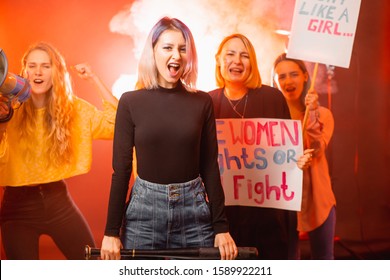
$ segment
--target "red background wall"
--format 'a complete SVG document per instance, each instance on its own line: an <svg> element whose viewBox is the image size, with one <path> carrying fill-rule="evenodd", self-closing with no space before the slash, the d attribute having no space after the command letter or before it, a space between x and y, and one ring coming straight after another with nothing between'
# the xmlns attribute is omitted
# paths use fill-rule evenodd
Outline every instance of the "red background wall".
<svg viewBox="0 0 390 280"><path fill-rule="evenodd" d="M332 108L337 126L330 146L329 155L333 184L338 203L337 235L353 250L358 253L365 251L383 251L390 252L390 143L389 48L390 6L388 1L373 0L369 1L362 0L358 25L350 69L336 69L334 78L337 82L339 92L332 97ZM48 41L57 47L66 58L68 65L73 65L80 62L89 62L95 71L110 88L117 77L122 73L133 73L136 68L136 61L131 51L133 44L132 38L110 32L108 26L110 19L125 6L131 4L132 0L99 1L91 0L70 0L66 1L48 0L1 0L0 5L0 46L5 52L9 61L9 72L19 73L21 56L30 43L41 40ZM112 141L95 141L93 148L93 163L91 172L68 180L69 188L74 199L88 221L93 231L97 244L100 245L104 229L111 175ZM74 87L77 95L100 107L100 101L93 86L73 75ZM47 237L43 237L41 257L59 259L64 258ZM326 96L322 96L323 105L327 105Z"/></svg>

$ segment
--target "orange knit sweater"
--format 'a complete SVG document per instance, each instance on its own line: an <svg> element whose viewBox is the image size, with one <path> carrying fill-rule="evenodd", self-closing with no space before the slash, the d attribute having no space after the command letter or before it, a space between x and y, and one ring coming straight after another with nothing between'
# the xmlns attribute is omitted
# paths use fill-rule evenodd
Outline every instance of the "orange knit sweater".
<svg viewBox="0 0 390 280"><path fill-rule="evenodd" d="M40 141L43 137L43 119L45 108L37 110L36 130L34 136L35 139L26 139L37 143L33 150L33 154L27 157L25 151L26 141L19 140L18 127L14 124L18 114L17 110L7 126L7 130L0 144L0 186L20 186L40 184L56 181L77 175L86 173L90 170L92 158L92 139L113 139L115 117L116 113L116 106L103 100L104 110L99 110L94 106L87 102L79 98L75 98L75 109L77 113L74 124L72 135L72 143L74 151L74 158L72 162L59 167L52 164L50 158L43 155L44 141Z"/></svg>

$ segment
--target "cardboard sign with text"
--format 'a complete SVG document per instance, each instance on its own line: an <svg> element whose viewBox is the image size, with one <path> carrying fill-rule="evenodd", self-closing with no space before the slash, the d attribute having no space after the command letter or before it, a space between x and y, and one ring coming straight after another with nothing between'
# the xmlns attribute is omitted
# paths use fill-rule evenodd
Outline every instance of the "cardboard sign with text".
<svg viewBox="0 0 390 280"><path fill-rule="evenodd" d="M289 42L288 46L287 57L308 61L349 68L354 39L356 30L360 7L361 0L296 0Z"/></svg>
<svg viewBox="0 0 390 280"><path fill-rule="evenodd" d="M217 119L216 122L219 153L218 159L222 182L225 194L225 204L260 207L266 207L299 211L301 206L302 192L302 171L298 168L296 163L299 156L303 154L302 130L300 121L283 119L266 119L255 118L251 119Z"/></svg>

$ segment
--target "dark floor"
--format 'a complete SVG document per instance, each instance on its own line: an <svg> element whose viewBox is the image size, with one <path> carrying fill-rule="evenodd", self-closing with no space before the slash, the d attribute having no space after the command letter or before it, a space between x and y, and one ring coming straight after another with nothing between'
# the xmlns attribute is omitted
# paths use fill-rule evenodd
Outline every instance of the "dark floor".
<svg viewBox="0 0 390 280"><path fill-rule="evenodd" d="M337 239L335 241L335 260L390 260L390 237L386 240L378 240L367 242L350 241ZM40 251L41 259L46 260L54 259L59 260L65 259L61 253L50 238L46 236L41 237ZM309 241L303 238L300 241L301 259L306 260L310 260L310 248ZM6 259L2 250L1 259Z"/></svg>
<svg viewBox="0 0 390 280"><path fill-rule="evenodd" d="M349 241L338 239L336 239L334 248L335 258L337 260L390 260L390 239L386 240L381 240L366 242ZM310 246L308 240L300 240L301 259L308 260L310 259Z"/></svg>

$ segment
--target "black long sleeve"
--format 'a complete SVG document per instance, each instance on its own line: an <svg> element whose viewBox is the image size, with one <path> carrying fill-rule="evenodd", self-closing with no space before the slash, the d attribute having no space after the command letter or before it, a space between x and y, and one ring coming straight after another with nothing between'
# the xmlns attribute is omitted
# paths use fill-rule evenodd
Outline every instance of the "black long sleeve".
<svg viewBox="0 0 390 280"><path fill-rule="evenodd" d="M203 92L189 93L180 85L174 89L141 90L124 93L119 102L116 119L113 152L113 172L105 235L118 236L125 209L125 204L132 167L133 157L133 147L135 147L137 155L137 171L140 178L155 183L166 184L186 182L201 176L205 185L211 208L213 228L216 233L229 231L224 209L224 195L221 183L217 159L218 151L212 100L208 94Z"/></svg>

